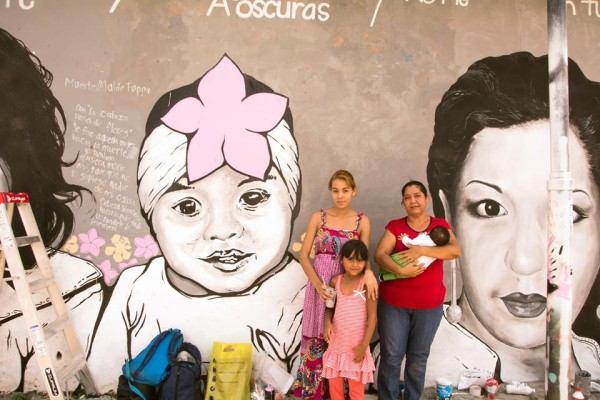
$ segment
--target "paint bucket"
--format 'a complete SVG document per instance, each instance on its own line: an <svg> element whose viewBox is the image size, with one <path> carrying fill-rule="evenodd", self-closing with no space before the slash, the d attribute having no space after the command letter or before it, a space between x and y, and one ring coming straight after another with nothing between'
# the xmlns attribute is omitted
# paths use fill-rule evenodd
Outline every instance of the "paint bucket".
<svg viewBox="0 0 600 400"><path fill-rule="evenodd" d="M574 382L574 386L581 388L581 392L587 399L590 395L591 374L588 371L582 370L575 375Z"/></svg>
<svg viewBox="0 0 600 400"><path fill-rule="evenodd" d="M473 385L469 387L469 391L470 395L480 397L482 392L482 390L481 386L477 385Z"/></svg>
<svg viewBox="0 0 600 400"><path fill-rule="evenodd" d="M452 383L449 379L443 378L437 378L436 381L436 398L439 400L447 400L451 398L452 394Z"/></svg>

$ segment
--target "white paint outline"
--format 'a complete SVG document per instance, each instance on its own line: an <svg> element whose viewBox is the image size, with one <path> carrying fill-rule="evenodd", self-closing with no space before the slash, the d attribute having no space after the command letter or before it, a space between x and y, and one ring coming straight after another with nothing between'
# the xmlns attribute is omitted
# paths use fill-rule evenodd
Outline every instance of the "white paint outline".
<svg viewBox="0 0 600 400"><path fill-rule="evenodd" d="M121 0L114 0L114 2L109 11L109 13L114 13L119 4Z"/></svg>
<svg viewBox="0 0 600 400"><path fill-rule="evenodd" d="M373 15L370 25L371 29L374 25L374 23L378 13L378 11L382 2L382 0L378 0L378 2Z"/></svg>

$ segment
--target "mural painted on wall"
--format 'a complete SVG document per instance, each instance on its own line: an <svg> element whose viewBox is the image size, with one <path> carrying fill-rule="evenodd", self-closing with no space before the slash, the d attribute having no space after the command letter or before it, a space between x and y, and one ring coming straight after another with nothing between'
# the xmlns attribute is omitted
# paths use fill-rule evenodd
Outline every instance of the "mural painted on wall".
<svg viewBox="0 0 600 400"><path fill-rule="evenodd" d="M58 285L63 293L71 316L77 323L74 328L83 348L89 350L93 329L104 298L104 285L101 272L90 262L58 250L66 241L74 225L74 214L69 205L80 201L87 188L66 182L61 169L71 164L63 160L65 115L60 103L54 96L50 88L53 76L22 42L4 30L0 29L0 154L0 191L29 192L32 208L45 244L54 245L49 251L50 260ZM29 339L27 329L16 294L10 281L2 280L0 290L0 334L3 339L0 354L0 373L1 387L5 390L22 391L30 386L25 384L38 379L40 372L33 357L35 344ZM34 302L40 311L40 320L47 323L53 320L53 312L49 307L47 295L38 291L34 296ZM24 266L29 269L36 263L31 250L21 250ZM57 338L52 338L49 343L57 353L67 353L65 342ZM13 230L18 237L26 234L17 218L13 218ZM56 368L67 366L67 358L56 362ZM42 276L37 269L29 278L33 280ZM10 273L5 269L3 277L10 278Z"/></svg>
<svg viewBox="0 0 600 400"><path fill-rule="evenodd" d="M546 294L551 278L547 270L548 222L548 195L546 183L550 170L550 158L539 158L539 154L550 154L548 77L548 60L522 51L505 56L485 58L474 63L447 91L436 109L435 133L430 150L427 174L436 214L448 217L461 241L462 252L459 264L463 285L462 295L459 300L463 315L461 323L453 325L444 319L433 345L429 372L436 376L455 375L457 370L480 369L492 376L495 372L503 380L532 381L540 378L539 371L544 370L546 347ZM569 98L570 112L569 147L570 169L574 181L573 202L573 316L578 318L573 327L573 355L576 365L597 377L600 373L600 327L596 313L600 253L597 248L600 218L600 202L597 133L600 129L600 84L587 79L576 63L569 60ZM550 256L561 244L551 243ZM454 363L450 371L445 368Z"/></svg>
<svg viewBox="0 0 600 400"><path fill-rule="evenodd" d="M214 339L229 342L251 342L255 350L266 354L291 369L300 346L300 327L305 281L304 274L298 262L288 252L292 223L298 207L300 173L291 112L287 106L287 98L272 92L269 87L249 76L244 76L230 58L224 56L218 64L201 78L190 85L168 92L157 102L148 119L147 134L141 149L138 171L138 191L144 215L163 253L148 264L129 268L121 274L100 322L89 359L89 367L100 391L114 387L114 377L119 375L124 353L134 357L165 327L179 327L200 349L202 354L210 354Z"/></svg>
<svg viewBox="0 0 600 400"><path fill-rule="evenodd" d="M0 44L0 133L0 188L31 193L37 217L49 230L44 239L51 249L52 262L97 383L103 391L115 388L124 358L139 351L158 331L177 326L208 360L213 340L249 342L292 372L298 357L303 289L307 279L295 259L310 212L328 200L322 189L335 169L351 170L361 191L355 207L369 215L374 242L389 219L399 217L400 185L410 179L428 182L434 214L449 220L462 247L459 269L459 303L464 317L455 325L444 319L433 344L426 384L443 375L457 382L461 371L477 370L504 380L532 381L544 378L547 259L554 249L548 246L546 181L549 171L547 60L547 51L545 2L477 0L298 2L275 1L260 7L261 2L180 0L175 2L64 0L52 4L14 1L1 5L0 25L7 30ZM600 52L588 51L600 32L600 15L589 1L568 1L570 68L571 125L569 135L570 166L575 183L573 222L573 371L584 368L600 379L599 199L600 172L596 144ZM0 356L0 391L43 389L11 286L3 281L0 325L4 346ZM69 27L47 22L75 15Z"/></svg>

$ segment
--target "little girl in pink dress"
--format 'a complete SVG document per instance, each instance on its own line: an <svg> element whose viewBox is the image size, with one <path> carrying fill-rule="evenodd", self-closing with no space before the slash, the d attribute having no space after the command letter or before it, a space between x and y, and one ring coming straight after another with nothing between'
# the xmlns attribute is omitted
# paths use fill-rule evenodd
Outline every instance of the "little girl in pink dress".
<svg viewBox="0 0 600 400"><path fill-rule="evenodd" d="M376 300L367 298L364 289L362 291L364 274L368 257L368 249L361 240L348 240L341 249L341 264L346 272L331 279L330 286L335 287L336 293L336 300L335 309L327 308L325 312L324 331L324 338L328 343L328 347L323 356L323 369L322 376L329 380L330 395L332 400L344 400L344 378L348 381L350 400L364 400L364 384L373 382L374 362L369 347L376 323Z"/></svg>

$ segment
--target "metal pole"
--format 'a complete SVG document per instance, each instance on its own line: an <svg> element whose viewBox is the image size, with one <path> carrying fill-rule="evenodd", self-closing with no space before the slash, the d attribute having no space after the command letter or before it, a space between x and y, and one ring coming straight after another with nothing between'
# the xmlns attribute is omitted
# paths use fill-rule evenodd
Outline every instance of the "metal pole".
<svg viewBox="0 0 600 400"><path fill-rule="evenodd" d="M546 375L545 383L546 400L569 400L569 368L571 360L572 272L571 247L572 235L572 197L573 183L569 169L568 148L569 109L568 92L568 64L566 14L566 0L547 0L549 52L548 58L549 82L551 155L551 169L548 184L549 197L548 209L548 250L547 339Z"/></svg>

